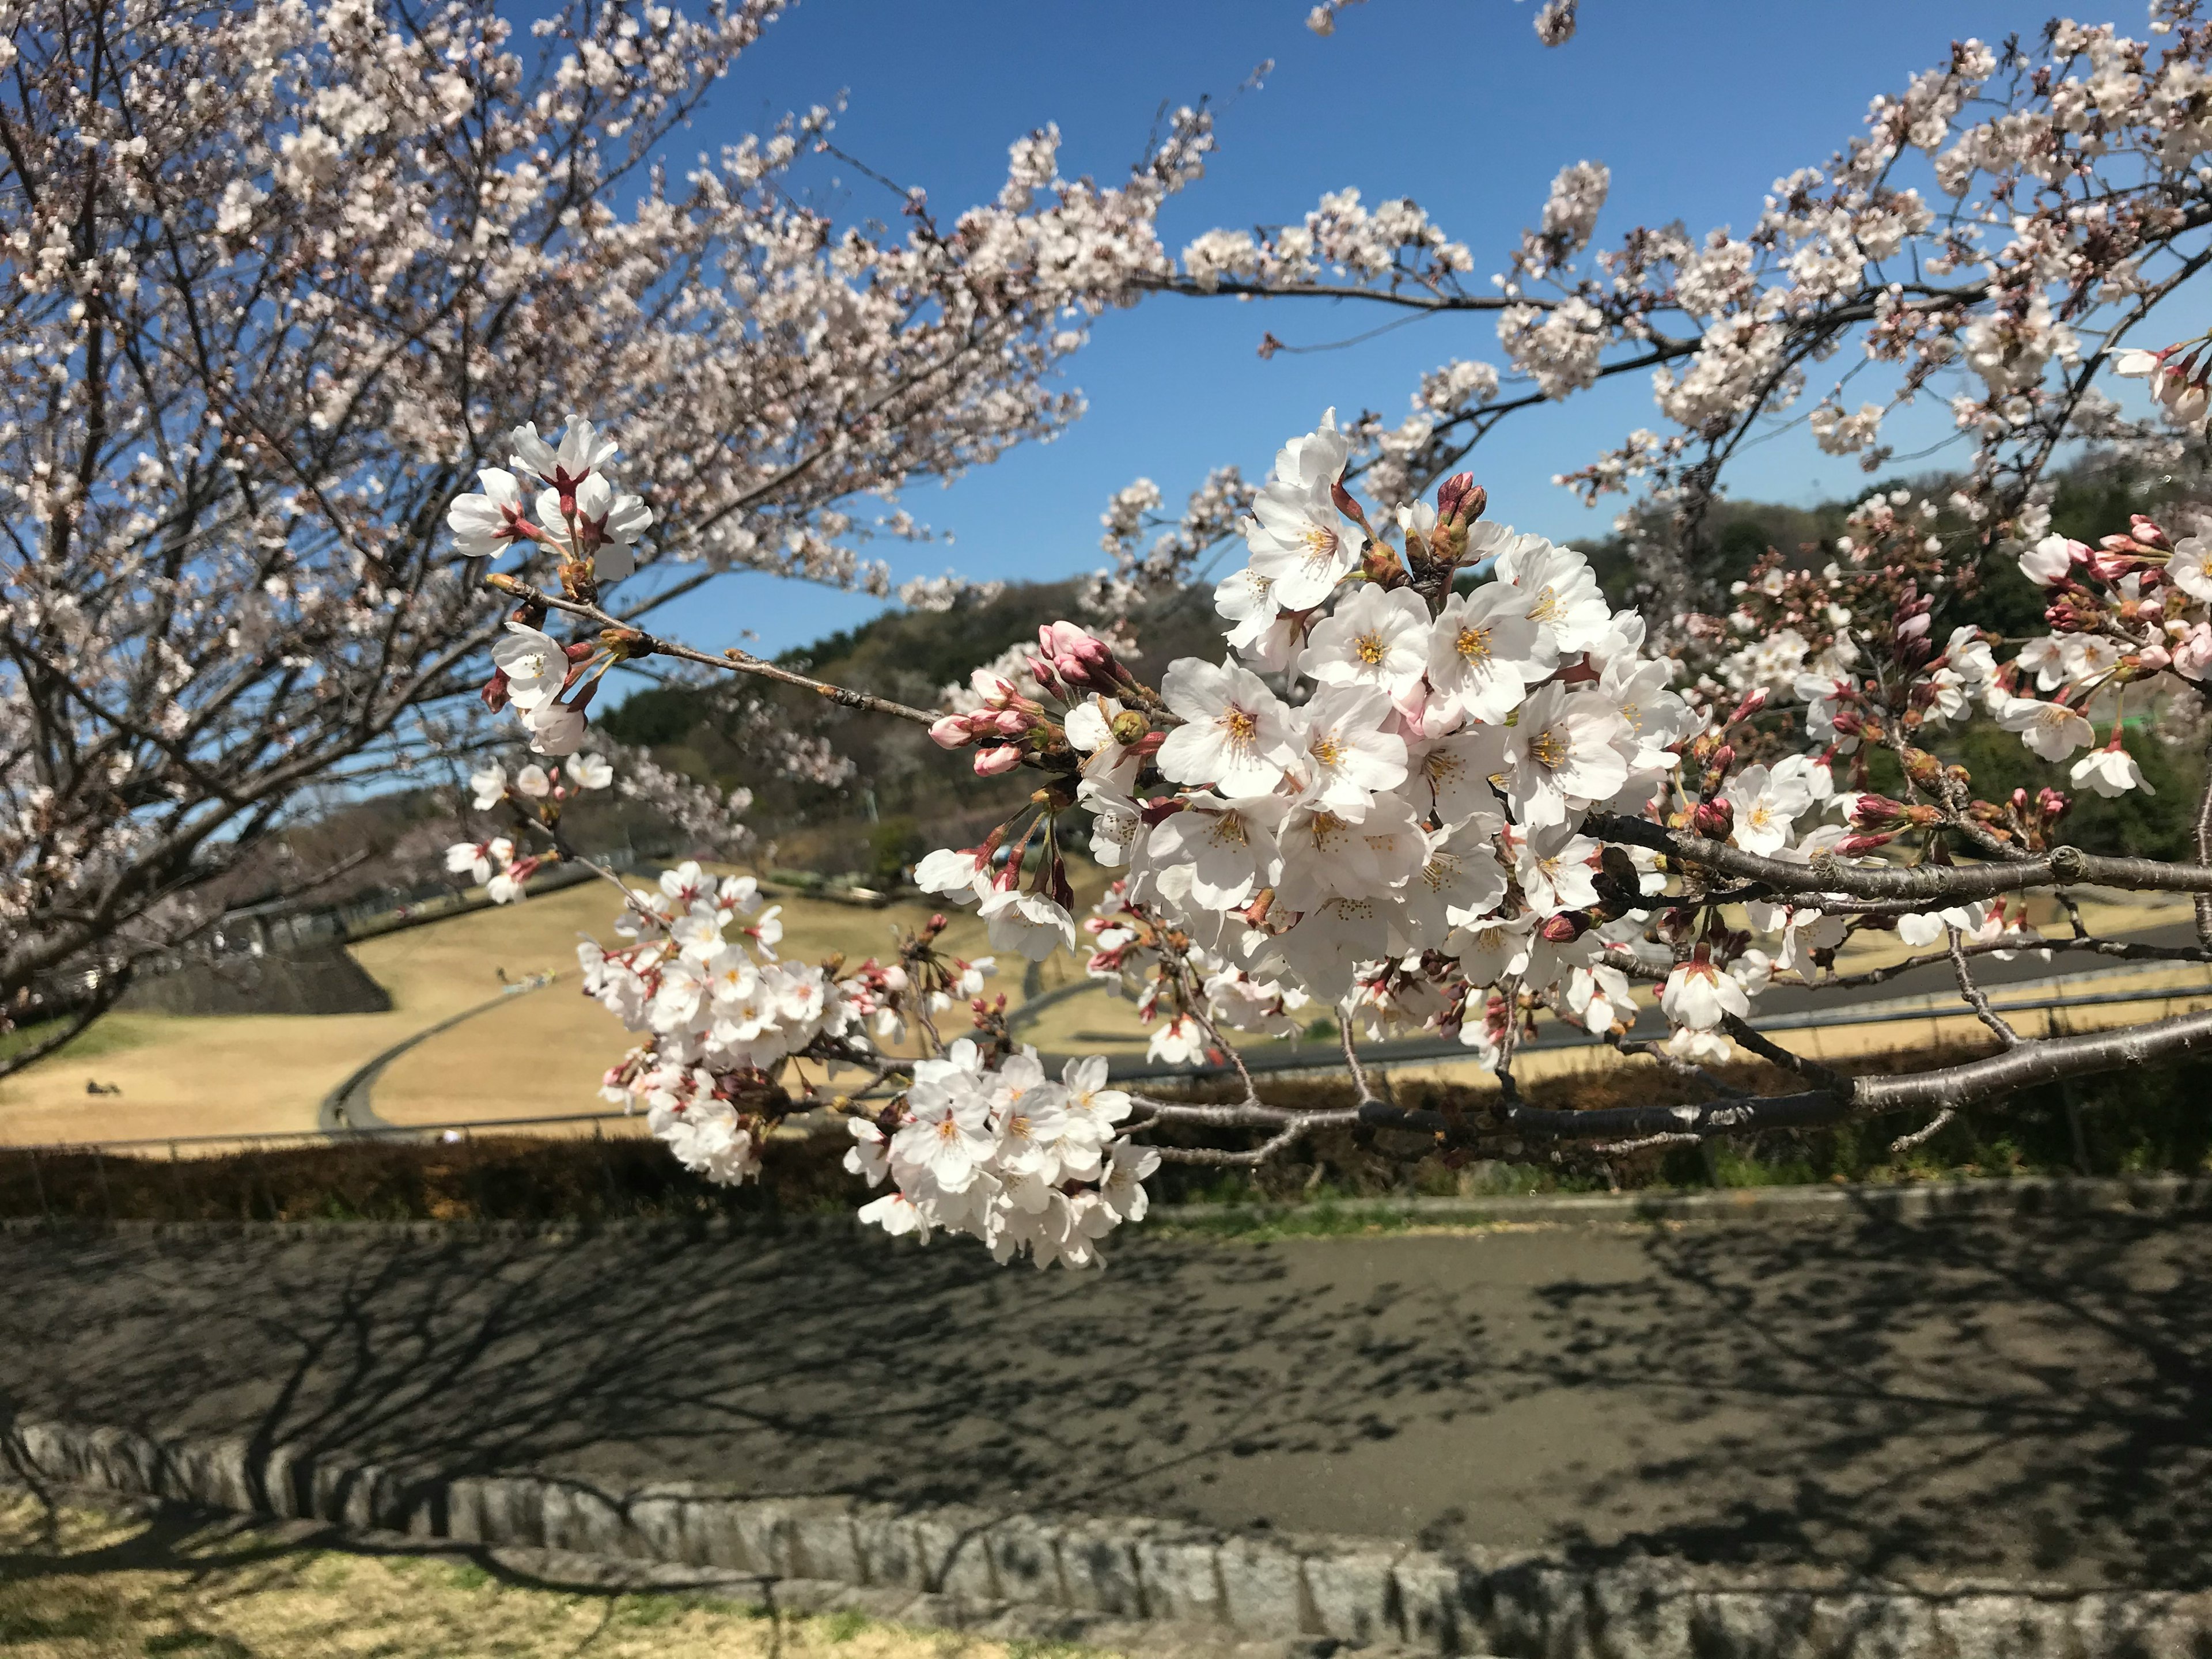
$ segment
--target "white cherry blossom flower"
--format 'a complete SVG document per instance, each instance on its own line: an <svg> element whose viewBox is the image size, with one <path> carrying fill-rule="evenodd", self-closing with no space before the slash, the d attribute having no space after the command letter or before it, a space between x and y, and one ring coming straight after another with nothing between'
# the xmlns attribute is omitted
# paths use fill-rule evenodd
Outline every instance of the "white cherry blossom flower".
<svg viewBox="0 0 2212 1659"><path fill-rule="evenodd" d="M1301 670L1323 685L1370 686L1395 700L1419 682L1427 668L1431 622L1425 604L1409 588L1386 589L1377 583L1365 583L1338 606L1333 614L1313 628Z"/></svg>
<svg viewBox="0 0 2212 1659"><path fill-rule="evenodd" d="M1525 826L1534 829L1563 823L1571 811L1610 799L1627 782L1628 767L1615 744L1627 728L1619 712L1599 691L1571 691L1554 682L1538 689L1524 704L1505 745L1513 769L1508 793Z"/></svg>
<svg viewBox="0 0 2212 1659"><path fill-rule="evenodd" d="M2076 787L2089 787L2100 796L2114 798L2137 788L2148 796L2156 793L2145 779L2137 761L2122 747L2108 746L2092 750L2074 763L2069 776Z"/></svg>
<svg viewBox="0 0 2212 1659"><path fill-rule="evenodd" d="M1192 898L1211 910L1231 909L1245 904L1261 887L1273 884L1280 866L1273 832L1285 815L1282 803L1264 798L1231 802L1205 792L1187 798L1182 810L1162 818L1145 841L1146 863L1189 866Z"/></svg>
<svg viewBox="0 0 2212 1659"><path fill-rule="evenodd" d="M2087 720L2075 709L2062 704L2014 696L1996 714L2001 728L2019 734L2026 745L2047 762L2064 761L2076 750L2094 741L2094 732Z"/></svg>
<svg viewBox="0 0 2212 1659"><path fill-rule="evenodd" d="M1558 666L1559 656L1553 635L1529 618L1530 595L1510 583L1495 581L1479 586L1471 594L1453 593L1435 618L1430 635L1426 665L1429 684L1450 708L1469 720L1502 725L1522 700L1527 688L1548 678Z"/></svg>
<svg viewBox="0 0 2212 1659"><path fill-rule="evenodd" d="M1518 847L1514 873L1532 910L1540 916L1585 908L1597 902L1593 860L1600 850L1596 842L1576 833L1571 825L1558 825L1530 832Z"/></svg>
<svg viewBox="0 0 2212 1659"><path fill-rule="evenodd" d="M1712 1030L1726 1016L1746 1017L1749 1012L1749 999L1741 982L1725 969L1711 963L1701 950L1696 957L1677 964L1666 980L1661 996L1662 1011L1676 1024L1698 1030Z"/></svg>
<svg viewBox="0 0 2212 1659"><path fill-rule="evenodd" d="M1291 714L1289 745L1294 756L1291 769L1302 798L1352 818L1364 817L1375 794L1398 787L1407 777L1407 746L1403 738L1382 729L1391 713L1389 699L1377 689L1362 686L1328 686Z"/></svg>
<svg viewBox="0 0 2212 1659"><path fill-rule="evenodd" d="M1521 590L1528 598L1527 619L1540 627L1559 657L1569 658L1605 643L1612 629L1613 615L1587 560L1579 552L1532 537L1516 537L1498 556L1497 575Z"/></svg>
<svg viewBox="0 0 2212 1659"><path fill-rule="evenodd" d="M957 852L940 848L927 854L915 868L915 880L921 890L952 898L963 905L987 896L992 891L988 861L973 850Z"/></svg>
<svg viewBox="0 0 2212 1659"><path fill-rule="evenodd" d="M1795 770L1786 773L1755 764L1746 768L1731 779L1722 794L1733 809L1734 824L1730 840L1740 848L1764 855L1772 854L1790 841L1796 819L1812 805L1812 791L1807 781Z"/></svg>
<svg viewBox="0 0 2212 1659"><path fill-rule="evenodd" d="M561 647L546 633L510 619L505 635L492 645L494 663L507 675L508 699L514 708L526 713L555 699L562 689L569 664Z"/></svg>
<svg viewBox="0 0 2212 1659"><path fill-rule="evenodd" d="M1017 951L1031 960L1042 960L1057 949L1073 949L1076 935L1075 925L1066 909L1045 896L1013 888L997 889L983 900L978 914L987 925L994 949Z"/></svg>
<svg viewBox="0 0 2212 1659"><path fill-rule="evenodd" d="M1162 684L1162 701L1186 723L1169 732L1158 752L1157 763L1164 775L1178 782L1211 786L1231 799L1270 794L1279 783L1289 757L1287 709L1256 675L1239 666L1183 659L1170 666Z"/></svg>
<svg viewBox="0 0 2212 1659"><path fill-rule="evenodd" d="M526 544L534 538L524 512L520 483L512 472L495 467L481 470L482 493L459 495L448 509L447 522L454 537L455 550L466 558L504 556L518 541Z"/></svg>

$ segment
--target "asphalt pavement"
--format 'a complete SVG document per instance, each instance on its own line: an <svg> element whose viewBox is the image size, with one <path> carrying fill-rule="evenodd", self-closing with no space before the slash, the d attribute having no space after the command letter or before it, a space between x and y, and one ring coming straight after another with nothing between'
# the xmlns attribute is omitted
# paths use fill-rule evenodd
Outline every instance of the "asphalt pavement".
<svg viewBox="0 0 2212 1659"><path fill-rule="evenodd" d="M0 1236L0 1411L162 1431L214 1431L468 1474L555 1470L615 1493L677 1479L744 1495L831 1493L1024 1510L1170 1516L1231 1528L1356 1534L1601 1559L1643 1552L1704 1562L1875 1573L1910 1583L1982 1575L2184 1589L2212 1583L2212 1310L2203 1290L2212 1222L2118 1215L1564 1228L1259 1244L1132 1238L1103 1276L997 1267L969 1240L896 1244L829 1226L766 1236L423 1240L343 1227L313 1239Z"/></svg>

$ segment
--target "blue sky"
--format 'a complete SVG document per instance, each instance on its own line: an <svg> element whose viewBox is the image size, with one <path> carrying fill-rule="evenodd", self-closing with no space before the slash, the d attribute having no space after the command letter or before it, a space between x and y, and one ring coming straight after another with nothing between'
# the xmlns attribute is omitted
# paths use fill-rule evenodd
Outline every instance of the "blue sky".
<svg viewBox="0 0 2212 1659"><path fill-rule="evenodd" d="M1220 148L1204 181L1170 204L1162 229L1170 249L1211 227L1295 220L1325 191L1356 185L1369 202L1409 194L1473 252L1482 280L1534 218L1557 169L1582 158L1605 161L1613 179L1600 243L1638 222L1748 227L1776 176L1824 160L1859 128L1869 97L1944 59L1953 38L2033 32L2048 2L1866 0L1846 9L1788 0L1583 0L1579 38L1547 52L1516 0L1375 0L1346 11L1335 37L1320 40L1304 27L1304 0L806 0L769 30L673 149L678 157L769 126L780 112L849 94L836 143L879 171L924 187L943 216L996 193L1010 140L1051 120L1062 129L1062 171L1118 178L1140 153L1159 105L1215 96ZM1278 445L1331 404L1401 416L1422 371L1455 356L1498 360L1492 325L1482 316L1426 319L1344 349L1261 361L1254 351L1264 329L1300 345L1343 339L1390 319L1380 308L1305 301L1255 304L1164 296L1101 320L1066 377L1088 397L1089 412L1054 443L1023 448L950 487L914 489L904 503L954 546L886 545L901 577L953 567L974 577L1059 577L1098 566L1098 517L1110 492L1143 473L1173 501L1223 461L1262 473ZM1492 516L1564 539L1604 533L1619 500L1589 513L1549 480L1656 416L1640 374L1508 420L1470 463L1491 492ZM658 623L690 641L778 651L872 615L874 601L745 574ZM1848 493L1864 481L1853 462L1822 457L1801 434L1748 452L1729 476L1735 495L1793 501ZM823 161L809 174L821 205L849 218L896 205L880 188ZM1236 94L1254 66L1274 58L1263 89Z"/></svg>

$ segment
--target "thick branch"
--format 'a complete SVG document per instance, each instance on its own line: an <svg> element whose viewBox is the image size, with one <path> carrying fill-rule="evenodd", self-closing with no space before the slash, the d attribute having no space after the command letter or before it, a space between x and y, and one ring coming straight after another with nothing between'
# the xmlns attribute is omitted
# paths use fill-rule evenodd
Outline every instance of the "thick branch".
<svg viewBox="0 0 2212 1659"><path fill-rule="evenodd" d="M2212 893L2212 865L2171 863L2155 860L2094 855L2068 846L2014 863L1911 866L1864 866L1843 864L1829 855L1797 864L1753 854L1702 836L1670 831L1651 821L1598 812L1584 820L1583 832L1603 840L1645 848L1675 860L1786 894L1831 894L1923 907L1944 906L2044 887L2087 884L2132 890Z"/></svg>

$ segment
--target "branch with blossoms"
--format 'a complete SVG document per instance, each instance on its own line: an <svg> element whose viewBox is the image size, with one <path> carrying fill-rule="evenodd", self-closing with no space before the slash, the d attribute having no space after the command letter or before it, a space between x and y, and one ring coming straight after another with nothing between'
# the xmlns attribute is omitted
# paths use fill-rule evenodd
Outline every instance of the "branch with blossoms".
<svg viewBox="0 0 2212 1659"><path fill-rule="evenodd" d="M2212 1040L2212 1013L2038 1040L2010 1027L1975 979L1985 957L2067 950L2212 961L2212 947L2151 946L2088 931L2071 889L2212 894L2212 864L2106 855L2060 840L2071 800L2056 789L1984 799L1948 738L1985 719L2106 796L2145 787L2120 738L2124 709L2202 700L2212 659L2212 527L2135 520L2095 547L2046 537L2020 559L2047 595L2048 635L2002 647L1968 620L1977 592L1929 548L1921 514L1887 498L1856 516L1844 558L1821 574L1756 567L1726 628L1662 654L1637 613L1611 608L1582 554L1487 520L1487 494L1465 474L1392 513L1346 487L1355 438L1330 417L1285 445L1242 524L1248 562L1216 591L1225 654L1176 660L1150 683L1103 633L1059 620L1029 648L981 667L937 714L734 652L718 655L623 625L593 599L605 545L565 525L558 589L489 578L521 603L488 689L549 757L578 753L596 675L655 655L802 688L850 708L915 723L981 776L1034 775L1027 799L972 848L937 849L916 866L922 889L976 908L995 951L1036 960L1080 951L1088 975L1135 999L1158 1060L1215 1062L1236 1074L1242 1097L1206 1105L1108 1090L1104 1056L1074 1058L1054 1080L981 990L989 964L946 956L942 915L904 939L891 962L788 963L751 880L682 869L624 898L617 948L584 947L586 988L644 1041L606 1079L607 1098L639 1105L687 1164L721 1182L757 1175L762 1137L793 1112L826 1104L849 1121L854 1172L890 1189L861 1212L895 1232L967 1231L1006 1258L1089 1264L1114 1226L1143 1213L1142 1179L1163 1160L1252 1166L1326 1127L1389 1128L1449 1156L1513 1157L1571 1144L1618 1151L1917 1111L1906 1146L1958 1111L2028 1085L2194 1052ZM1996 1054L1856 1079L1792 1050L1753 1027L1755 1001L1773 986L1853 985L1904 969L1839 970L1847 947L1898 944L1911 964L1942 963ZM1705 1104L1565 1112L1529 1105L1516 1084L1515 1056L1546 1015L1713 1091ZM1242 1045L1292 1034L1314 1008L1334 1010L1352 1088L1340 1107L1302 1110L1267 1101ZM1499 1084L1496 1094L1449 1110L1401 1108L1359 1042L1413 1032L1455 1038ZM1080 923L1068 856L1078 838L1112 880ZM1780 1069L1794 1091L1763 1097L1715 1076L1744 1056ZM2071 908L2073 935L2047 939L2027 921L2033 892ZM550 774L519 787L552 829L560 796ZM1629 1035L1655 988L1666 1038ZM1876 758L1900 779L1893 795L1871 787ZM579 785L599 769L563 759ZM465 497L457 526L487 510Z"/></svg>
<svg viewBox="0 0 2212 1659"><path fill-rule="evenodd" d="M1204 106L1181 109L1121 179L1064 177L1053 130L1018 137L996 194L952 216L903 191L891 223L840 226L804 203L792 174L831 143L833 111L801 110L696 160L668 150L783 1L715 0L701 9L558 3L520 21L484 0L418 11L382 0L224 0L196 8L61 0L0 19L0 1026L52 1014L69 986L107 985L203 934L268 838L304 821L325 781L374 787L473 742L452 734L509 608L477 580L482 558L520 556L528 580L588 568L592 603L631 623L738 569L939 605L963 590L956 578L895 584L870 541L924 535L894 498L1061 429L1081 400L1053 381L1099 313L1129 302L1131 276L1169 269L1154 227L1161 204L1199 176L1213 137ZM589 387L657 470L652 512L582 427L566 453L516 428L552 386ZM623 763L616 787L689 812L702 804L643 759ZM581 726L596 673L540 716ZM471 474L483 489L450 538L440 521ZM834 775L841 757L792 745L811 776ZM632 572L659 565L651 595L617 591ZM45 1050L19 1043L0 1058L4 1074Z"/></svg>
<svg viewBox="0 0 2212 1659"><path fill-rule="evenodd" d="M1495 338L1492 361L1466 343L1424 378L1402 418L1367 412L1353 422L1352 475L1388 507L1408 503L1453 471L1498 426L1625 374L1650 374L1658 420L1555 480L1592 502L1610 493L1640 496L1615 526L1630 542L1652 623L1671 629L1686 611L1720 609L1706 564L1709 520L1729 466L1747 445L1801 425L1823 450L1878 471L1897 456L1899 423L1934 404L1937 432L1925 458L1952 452L1958 492L1943 532L1948 560L1961 568L2016 554L2049 532L2054 459L2086 444L2153 473L2201 464L2212 354L2196 338L2152 352L2137 349L2212 256L2212 173L2200 165L2212 137L2203 88L2212 74L2212 31L2194 0L2160 0L2147 41L2106 26L2056 21L2027 40L1955 41L1942 61L1870 103L1863 131L1817 166L1777 165L1775 190L1728 227L1696 235L1680 222L1632 224L1602 244L1610 171L1589 159L1561 168L1534 222L1488 267L1413 201L1335 191L1293 223L1206 231L1141 286L1197 300L1370 304L1391 315L1480 322ZM1158 486L1141 479L1114 500L1100 601L1124 605L1146 588L1186 582L1235 532L1206 511L1218 472L1176 523L1162 517ZM2148 413L2129 413L2106 370L2157 377ZM1262 357L1286 349L1290 328L1272 313L1257 344ZM1545 18L1572 27L1573 7L1546 5ZM1316 8L1313 27L1328 33L1339 7Z"/></svg>

